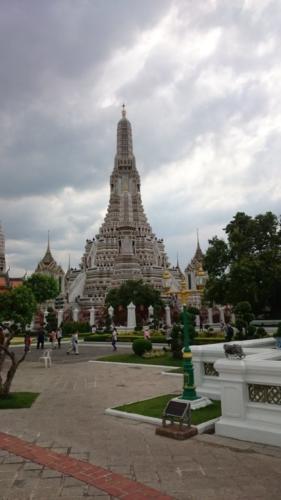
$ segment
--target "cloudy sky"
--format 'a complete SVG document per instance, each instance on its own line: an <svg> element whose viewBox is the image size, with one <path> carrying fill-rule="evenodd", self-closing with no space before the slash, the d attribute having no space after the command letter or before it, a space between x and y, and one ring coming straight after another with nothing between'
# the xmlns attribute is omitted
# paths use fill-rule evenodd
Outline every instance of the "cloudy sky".
<svg viewBox="0 0 281 500"><path fill-rule="evenodd" d="M33 271L46 249L47 231L51 231L51 246L55 259L66 269L69 253L73 267L79 264L86 240L97 233L106 211L109 197L109 177L112 170L116 144L116 129L122 103L126 103L128 116L133 128L134 151L142 181L142 196L145 210L156 236L164 238L169 259L174 265L178 251L181 265L185 267L195 251L197 227L200 231L200 243L205 251L210 237L223 234L222 229L238 210L253 215L270 210L280 215L281 197L280 163L281 153L281 89L280 40L281 0L85 0L0 0L0 215L6 236L7 260L13 276Z"/></svg>

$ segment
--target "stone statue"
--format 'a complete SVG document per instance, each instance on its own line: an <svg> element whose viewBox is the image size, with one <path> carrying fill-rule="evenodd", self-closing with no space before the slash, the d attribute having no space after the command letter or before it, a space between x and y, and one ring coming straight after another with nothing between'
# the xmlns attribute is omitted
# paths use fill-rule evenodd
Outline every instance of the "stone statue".
<svg viewBox="0 0 281 500"><path fill-rule="evenodd" d="M246 356L245 355L241 346L237 344L224 344L224 348L225 354L226 357L232 359L242 359Z"/></svg>

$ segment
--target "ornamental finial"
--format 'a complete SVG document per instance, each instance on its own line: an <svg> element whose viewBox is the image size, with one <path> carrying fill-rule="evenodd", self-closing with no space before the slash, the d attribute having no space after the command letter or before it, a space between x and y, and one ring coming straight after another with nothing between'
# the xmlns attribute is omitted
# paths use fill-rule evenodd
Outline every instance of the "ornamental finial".
<svg viewBox="0 0 281 500"><path fill-rule="evenodd" d="M126 113L125 104L123 104L122 107L122 118L126 118Z"/></svg>

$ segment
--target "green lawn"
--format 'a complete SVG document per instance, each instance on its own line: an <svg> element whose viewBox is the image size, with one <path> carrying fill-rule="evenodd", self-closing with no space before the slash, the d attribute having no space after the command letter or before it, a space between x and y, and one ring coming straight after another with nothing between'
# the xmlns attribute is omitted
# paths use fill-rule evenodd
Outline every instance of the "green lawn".
<svg viewBox="0 0 281 500"><path fill-rule="evenodd" d="M33 403L36 399L38 397L39 393L27 392L15 392L3 397L0 396L0 410L8 409L29 408L31 407Z"/></svg>
<svg viewBox="0 0 281 500"><path fill-rule="evenodd" d="M163 412L169 400L175 397L175 394L169 394L153 398L148 400L140 401L114 408L114 409L125 412L130 413L134 413L142 415L147 416L158 418L162 418ZM196 410L192 410L191 414L192 420L192 424L196 425L218 417L221 415L221 405L220 401L212 401L212 405L202 408Z"/></svg>
<svg viewBox="0 0 281 500"><path fill-rule="evenodd" d="M12 338L10 346L11 345L18 345L22 344L23 346L24 342L24 336L16 336ZM31 337L32 341L32 345L34 345L36 342L36 337Z"/></svg>
<svg viewBox="0 0 281 500"><path fill-rule="evenodd" d="M99 361L118 362L129 363L145 364L150 365L164 365L177 367L181 367L183 362L180 360L172 358L171 354L163 352L163 356L159 356L154 358L145 358L138 356L133 353L125 354L113 354L108 356L104 356L97 359Z"/></svg>

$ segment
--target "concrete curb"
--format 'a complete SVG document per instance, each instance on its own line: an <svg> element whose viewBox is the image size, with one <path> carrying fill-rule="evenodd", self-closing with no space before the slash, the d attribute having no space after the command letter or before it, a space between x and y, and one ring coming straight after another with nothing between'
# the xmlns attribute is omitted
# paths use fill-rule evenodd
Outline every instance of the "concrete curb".
<svg viewBox="0 0 281 500"><path fill-rule="evenodd" d="M206 422L201 423L196 426L198 430L198 434L202 434L208 431L211 431L215 429L215 424L220 418L221 417L217 417L217 418L210 420Z"/></svg>
<svg viewBox="0 0 281 500"><path fill-rule="evenodd" d="M107 408L105 411L105 414L121 418L125 418L135 420L144 423L148 423L154 425L161 425L162 421L161 419L142 415L138 414L125 412L111 408Z"/></svg>
<svg viewBox="0 0 281 500"><path fill-rule="evenodd" d="M162 370L161 375L173 376L178 377L183 377L183 373L172 373L168 371L163 371Z"/></svg>
<svg viewBox="0 0 281 500"><path fill-rule="evenodd" d="M133 420L138 421L142 423L146 423L157 426L162 425L162 419L151 417L133 413L124 412L119 410L115 410L114 408L108 408L105 410L105 414L108 415L120 418L124 418ZM201 434L205 432L210 431L214 429L215 422L217 422L220 417L202 423L195 426L198 430L198 434Z"/></svg>

